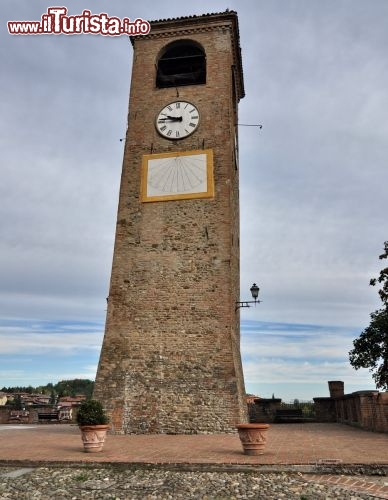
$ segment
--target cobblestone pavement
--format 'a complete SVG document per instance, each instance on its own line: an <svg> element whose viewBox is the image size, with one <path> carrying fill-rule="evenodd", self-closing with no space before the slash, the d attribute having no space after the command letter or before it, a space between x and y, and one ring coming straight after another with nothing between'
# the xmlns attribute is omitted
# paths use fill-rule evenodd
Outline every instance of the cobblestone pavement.
<svg viewBox="0 0 388 500"><path fill-rule="evenodd" d="M387 478L368 478L322 475L322 476L298 473L282 472L212 472L198 471L194 472L170 470L159 468L85 467L32 467L28 468L4 467L0 468L0 500L53 500L104 499L127 500L135 499L149 500L153 499L194 500L231 500L235 499L292 500L328 500L332 499L345 500L388 498L388 488L385 484Z"/></svg>

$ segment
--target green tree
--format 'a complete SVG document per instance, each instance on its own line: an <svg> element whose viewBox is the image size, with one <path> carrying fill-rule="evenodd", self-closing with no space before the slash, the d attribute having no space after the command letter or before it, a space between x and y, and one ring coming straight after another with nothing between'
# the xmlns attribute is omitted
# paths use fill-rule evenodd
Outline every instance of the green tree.
<svg viewBox="0 0 388 500"><path fill-rule="evenodd" d="M59 396L74 396L78 394L84 394L89 399L92 397L94 382L88 379L73 379L71 380L64 380L60 381L56 384L50 383L36 387L29 386L27 387L3 387L0 391L8 393L20 393L24 392L29 394L38 393L49 395L52 401Z"/></svg>
<svg viewBox="0 0 388 500"><path fill-rule="evenodd" d="M14 399L11 403L12 407L16 410L22 410L24 407L22 399L20 395L18 394L17 394Z"/></svg>
<svg viewBox="0 0 388 500"><path fill-rule="evenodd" d="M55 391L60 397L65 396L74 396L78 394L85 394L89 400L93 392L94 382L88 379L73 379L71 380L64 380L60 381L53 387Z"/></svg>
<svg viewBox="0 0 388 500"><path fill-rule="evenodd" d="M388 267L381 270L378 278L374 278L370 280L370 285L375 286L377 282L381 283L382 287L378 292L383 303L386 309L388 306ZM384 244L384 253L379 256L380 260L388 258L388 240Z"/></svg>
<svg viewBox="0 0 388 500"><path fill-rule="evenodd" d="M49 402L51 405L55 405L57 400L57 396L54 390L52 390L50 394L50 398Z"/></svg>
<svg viewBox="0 0 388 500"><path fill-rule="evenodd" d="M353 341L353 348L349 353L349 357L350 363L356 370L360 368L368 368L371 373L377 388L388 390L388 267L381 270L378 278L371 279L370 284L374 287L378 281L382 286L378 293L383 303L384 307L371 313L371 321L369 326L362 332L358 338ZM378 259L388 259L388 240L384 244L384 253Z"/></svg>

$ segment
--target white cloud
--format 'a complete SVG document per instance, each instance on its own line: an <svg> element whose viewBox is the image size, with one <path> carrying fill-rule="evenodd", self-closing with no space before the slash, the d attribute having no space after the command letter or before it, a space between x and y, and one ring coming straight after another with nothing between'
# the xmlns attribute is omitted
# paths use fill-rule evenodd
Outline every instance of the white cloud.
<svg viewBox="0 0 388 500"><path fill-rule="evenodd" d="M388 70L386 60L388 3L383 0L346 2L325 2L314 0L256 2L231 0L229 7L238 11L239 17L246 95L240 104L240 123L263 124L262 131L255 127L240 127L241 247L241 300L249 299L249 288L254 280L260 286L262 303L255 309L241 310L242 318L263 321L347 326L362 329L369 323L369 314L380 305L375 289L368 288L369 278L378 274L383 243L387 238L386 209ZM125 136L132 50L127 39L92 36L11 36L3 29L0 34L4 55L1 62L2 121L0 125L3 176L1 185L0 300L4 317L15 319L64 320L103 322L108 293L123 145L119 139ZM0 339L2 352L29 351L71 352L97 345L100 333L53 332L30 332L25 336L13 326ZM95 12L107 11L111 15L157 19L225 10L222 0L195 2L195 6L174 1L162 5L149 0L128 7L128 2L98 0L92 5ZM336 351L346 353L350 338L338 330L338 338L329 332L317 332L317 342L305 337L304 348L315 359L336 360ZM254 359L284 359L286 363L303 354L301 343L287 343L288 354L282 346L283 338L271 337L260 348L248 340L244 347ZM3 8L3 19L39 19L49 4L19 0L16 8L11 2ZM68 0L67 6L73 15L82 11L79 1Z"/></svg>
<svg viewBox="0 0 388 500"><path fill-rule="evenodd" d="M0 331L0 355L7 355L48 356L54 356L71 355L76 352L80 352L87 349L99 352L101 347L103 333L102 329L93 331L83 331L82 325L79 326L80 333L76 333L78 327L74 326L70 327L76 332L68 333L56 331L39 332L25 331L28 329L2 327Z"/></svg>
<svg viewBox="0 0 388 500"><path fill-rule="evenodd" d="M310 384L325 383L330 380L341 380L348 384L353 384L357 383L360 387L366 390L370 388L373 384L370 374L367 370L363 370L356 372L345 362L330 363L323 361L313 363L309 361L305 361L289 363L286 357L284 360L273 358L268 359L264 358L257 358L253 361L244 362L244 370L245 382L247 386L254 384L276 384L280 383L295 384L301 383L306 384Z"/></svg>
<svg viewBox="0 0 388 500"><path fill-rule="evenodd" d="M326 387L327 381L332 380L342 380L351 390L368 390L375 388L369 370L363 370L355 371L350 365L347 354L352 347L352 340L357 337L360 332L342 327L327 327L319 325L284 324L277 323L271 324L250 321L243 323L241 348L242 352L244 374L247 391L261 395L262 391L279 394L282 390L285 398L300 397L310 399L315 396L325 395L326 389L322 395L322 387ZM283 389L279 388L283 383Z"/></svg>

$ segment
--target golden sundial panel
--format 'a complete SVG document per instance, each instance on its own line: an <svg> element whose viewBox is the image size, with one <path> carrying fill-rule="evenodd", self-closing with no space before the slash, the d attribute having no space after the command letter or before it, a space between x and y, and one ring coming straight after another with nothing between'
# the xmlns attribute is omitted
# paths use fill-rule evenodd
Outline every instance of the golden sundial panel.
<svg viewBox="0 0 388 500"><path fill-rule="evenodd" d="M142 168L141 197L141 202L166 201L171 200L201 198L214 198L213 158L213 154L212 150L196 150L192 151L143 155Z"/></svg>

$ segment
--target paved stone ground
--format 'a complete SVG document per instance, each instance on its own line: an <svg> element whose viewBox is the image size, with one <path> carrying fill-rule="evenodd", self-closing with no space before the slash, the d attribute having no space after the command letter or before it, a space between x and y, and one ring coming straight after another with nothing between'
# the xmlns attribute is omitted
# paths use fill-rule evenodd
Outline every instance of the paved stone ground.
<svg viewBox="0 0 388 500"><path fill-rule="evenodd" d="M255 499L272 500L324 500L334 499L341 500L348 500L379 498L388 498L382 491L383 486L358 480L356 486L354 478L346 485L343 476L337 477L337 485L326 479L298 473L280 472L228 472L180 471L157 468L96 468L90 467L67 467L11 468L0 470L0 500L45 500L112 499L119 500L136 499L211 500Z"/></svg>
<svg viewBox="0 0 388 500"><path fill-rule="evenodd" d="M103 452L98 454L87 454L83 452L78 426L65 424L18 425L0 426L0 464L9 461L58 462L146 463L150 464L163 463L271 465L276 464L312 464L332 462L336 464L388 464L388 434L368 432L354 427L338 424L295 423L295 424L275 424L270 426L265 453L258 457L244 455L237 434L185 435L108 435Z"/></svg>
<svg viewBox="0 0 388 500"><path fill-rule="evenodd" d="M59 424L30 426L20 424L0 426L0 500L10 499L25 500L110 499L122 500L131 499L212 499L221 500L253 498L266 500L285 499L311 500L388 498L388 435L373 433L338 424L280 424L271 426L264 455L257 457L243 455L238 435L165 435L119 436L109 435L103 453L87 454L83 452L79 431L76 426Z"/></svg>

